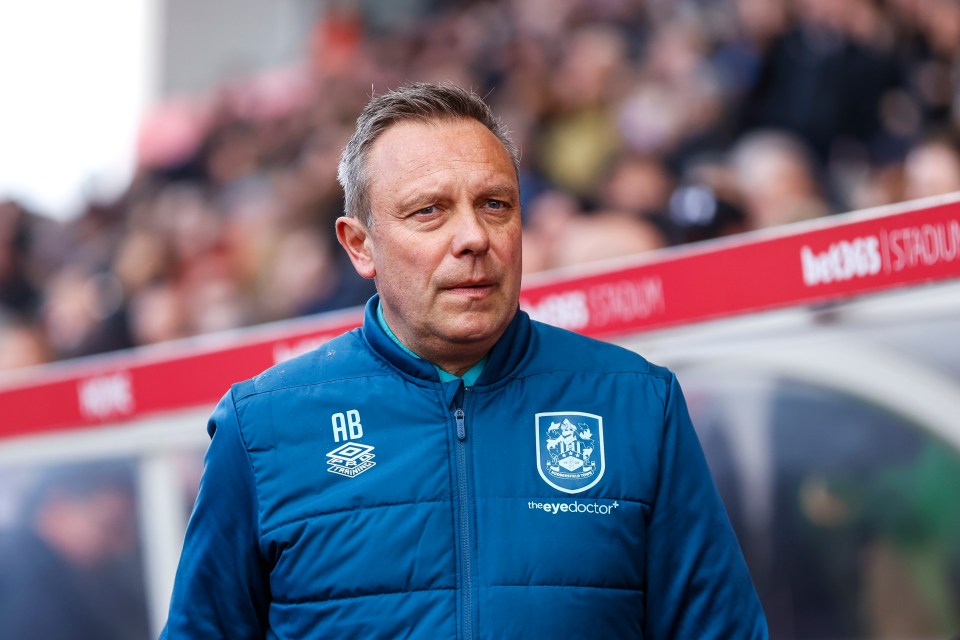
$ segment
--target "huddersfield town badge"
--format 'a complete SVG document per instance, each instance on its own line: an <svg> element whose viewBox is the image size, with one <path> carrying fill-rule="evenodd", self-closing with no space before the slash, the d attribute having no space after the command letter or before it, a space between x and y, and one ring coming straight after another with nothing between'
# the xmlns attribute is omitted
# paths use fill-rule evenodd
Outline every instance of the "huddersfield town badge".
<svg viewBox="0 0 960 640"><path fill-rule="evenodd" d="M601 415L570 411L536 413L535 418L537 445L537 464L539 474L547 484L563 492L573 494L587 490L598 483L604 471L603 425Z"/></svg>

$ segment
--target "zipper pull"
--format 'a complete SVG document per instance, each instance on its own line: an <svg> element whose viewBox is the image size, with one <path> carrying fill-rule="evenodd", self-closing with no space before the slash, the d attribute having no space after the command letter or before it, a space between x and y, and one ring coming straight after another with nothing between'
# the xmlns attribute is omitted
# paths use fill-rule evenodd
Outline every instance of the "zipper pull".
<svg viewBox="0 0 960 640"><path fill-rule="evenodd" d="M465 422L465 416L464 412L462 408L457 408L455 411L455 416L457 429L457 433L458 439L462 441L466 439Z"/></svg>

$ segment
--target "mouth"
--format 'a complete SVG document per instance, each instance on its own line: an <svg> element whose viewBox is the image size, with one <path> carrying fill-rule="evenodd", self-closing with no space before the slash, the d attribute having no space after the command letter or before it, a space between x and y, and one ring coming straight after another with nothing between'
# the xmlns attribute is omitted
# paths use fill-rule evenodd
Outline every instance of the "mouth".
<svg viewBox="0 0 960 640"><path fill-rule="evenodd" d="M454 294L472 298L482 298L492 293L495 287L495 282L488 280L471 280L452 284L452 285L445 287L446 291Z"/></svg>

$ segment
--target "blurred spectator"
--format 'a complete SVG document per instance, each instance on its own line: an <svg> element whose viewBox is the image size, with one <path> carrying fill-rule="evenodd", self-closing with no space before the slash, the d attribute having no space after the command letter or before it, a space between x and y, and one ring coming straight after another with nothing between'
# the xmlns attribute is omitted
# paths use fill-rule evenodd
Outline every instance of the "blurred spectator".
<svg viewBox="0 0 960 640"><path fill-rule="evenodd" d="M10 201L0 202L0 306L9 311L27 313L35 309L39 298L39 291L33 280L35 275L30 273L30 233L28 215L18 204Z"/></svg>
<svg viewBox="0 0 960 640"><path fill-rule="evenodd" d="M741 139L731 151L730 163L737 181L737 186L742 198L748 228L753 229L765 228L826 215L830 211L820 192L820 188L814 170L813 160L802 142L790 134L781 131L763 130L749 133Z"/></svg>
<svg viewBox="0 0 960 640"><path fill-rule="evenodd" d="M265 270L261 296L268 319L286 318L358 305L373 293L366 284L358 284L339 263L340 251L331 245L330 237L312 228L291 230L278 240L275 253Z"/></svg>
<svg viewBox="0 0 960 640"><path fill-rule="evenodd" d="M681 235L684 242L694 242L731 235L743 231L745 227L745 217L742 210L733 202L726 199L708 184L696 183L680 187L672 195L669 206L668 217L676 232Z"/></svg>
<svg viewBox="0 0 960 640"><path fill-rule="evenodd" d="M523 243L522 252L524 274L545 270L553 266L553 250L569 221L582 213L579 202L568 193L556 190L549 190L541 193L531 200L524 213L527 223L522 238Z"/></svg>
<svg viewBox="0 0 960 640"><path fill-rule="evenodd" d="M784 129L800 137L820 159L828 158L836 141L851 137L869 147L874 144L882 130L879 109L884 94L899 85L898 66L891 49L892 35L871 0L791 0L795 22L774 40L765 56L743 113L746 126Z"/></svg>
<svg viewBox="0 0 960 640"><path fill-rule="evenodd" d="M122 287L117 277L110 272L95 273L79 265L67 265L51 278L44 293L44 300L41 313L42 323L53 351L59 357L74 357L129 347L131 342L127 334Z"/></svg>
<svg viewBox="0 0 960 640"><path fill-rule="evenodd" d="M563 227L550 250L550 267L555 268L575 266L606 259L629 256L662 248L667 244L659 228L648 220L621 213L604 211L570 218Z"/></svg>
<svg viewBox="0 0 960 640"><path fill-rule="evenodd" d="M667 212L667 218L683 242L693 242L732 235L746 230L747 220L742 208L742 196L736 173L723 155L719 154L702 154L691 158L677 188L671 194Z"/></svg>
<svg viewBox="0 0 960 640"><path fill-rule="evenodd" d="M44 332L37 326L22 320L0 320L0 372L8 371L20 368L42 364L49 361L51 356Z"/></svg>
<svg viewBox="0 0 960 640"><path fill-rule="evenodd" d="M545 121L537 150L547 177L557 186L582 196L588 195L618 147L615 124L609 106L620 86L619 77L626 74L625 44L619 31L607 25L591 25L573 30L569 35L550 81L551 112Z"/></svg>
<svg viewBox="0 0 960 640"><path fill-rule="evenodd" d="M673 179L658 157L628 155L616 160L607 178L597 185L600 206L632 213L639 216L660 215L665 210L674 186Z"/></svg>
<svg viewBox="0 0 960 640"><path fill-rule="evenodd" d="M186 337L189 335L183 299L177 288L169 282L157 282L141 288L130 302L128 313L130 332L136 344L143 345L153 344Z"/></svg>
<svg viewBox="0 0 960 640"><path fill-rule="evenodd" d="M138 545L131 470L123 464L99 462L59 468L45 472L32 492L25 497L20 525L12 530L0 533L0 618L3 622L4 637L20 639L69 640L134 640L148 637L145 601L136 553Z"/></svg>
<svg viewBox="0 0 960 640"><path fill-rule="evenodd" d="M211 88L205 95L171 97L151 110L142 123L135 179L117 203L92 203L83 216L62 225L33 214L12 202L0 203L0 309L12 319L0 332L22 349L8 363L70 357L359 304L373 291L330 249L341 204L335 177L338 155L359 109L369 95L411 80L451 80L486 95L520 142L525 272L530 273L598 255L589 242L616 241L603 256L698 240L959 189L957 153L952 144L932 137L933 132L955 131L960 123L960 4L952 0L750 0L637 2L580 0L497 0L462 3L419 0L391 3L346 0L329 3L313 29L303 62Z"/></svg>
<svg viewBox="0 0 960 640"><path fill-rule="evenodd" d="M960 190L960 150L947 138L933 138L919 144L909 151L904 164L904 198L913 199Z"/></svg>
<svg viewBox="0 0 960 640"><path fill-rule="evenodd" d="M225 256L218 253L208 255L185 266L181 276L179 290L183 298L183 306L188 332L193 335L226 330L252 324L256 319L248 294L243 285L236 276Z"/></svg>

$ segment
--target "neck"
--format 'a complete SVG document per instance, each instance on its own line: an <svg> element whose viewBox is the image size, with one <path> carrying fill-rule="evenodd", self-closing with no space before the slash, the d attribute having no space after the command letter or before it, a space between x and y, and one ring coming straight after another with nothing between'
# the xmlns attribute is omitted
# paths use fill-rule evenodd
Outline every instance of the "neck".
<svg viewBox="0 0 960 640"><path fill-rule="evenodd" d="M429 362L442 371L460 378L483 359L499 338L502 332L491 340L473 343L451 344L438 338L424 343L413 344L397 335L386 318L382 302L377 309L377 319L379 323L389 336L406 351L420 358Z"/></svg>
<svg viewBox="0 0 960 640"><path fill-rule="evenodd" d="M435 344L419 344L413 347L406 345L416 355L448 373L460 377L480 361L486 355L496 342L495 339L491 342L450 344L446 342L439 342Z"/></svg>
<svg viewBox="0 0 960 640"><path fill-rule="evenodd" d="M435 360L428 360L444 371L458 377L462 377L466 373L483 358L484 353L474 360L466 361L460 361L447 363L439 362Z"/></svg>

